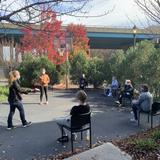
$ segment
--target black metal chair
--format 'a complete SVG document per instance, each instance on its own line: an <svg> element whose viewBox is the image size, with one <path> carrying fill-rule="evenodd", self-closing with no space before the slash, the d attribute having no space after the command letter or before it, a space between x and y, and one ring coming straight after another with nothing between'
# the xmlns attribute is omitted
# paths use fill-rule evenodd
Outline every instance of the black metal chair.
<svg viewBox="0 0 160 160"><path fill-rule="evenodd" d="M91 149L92 147L92 143L91 128L91 112L88 113L82 114L74 116L71 116L71 127L65 126L66 125L62 126L62 127L68 130L69 132L70 130L71 136L71 144L72 154L73 152L73 140L72 136L74 132L75 133L81 132L81 141L83 138L83 131L89 130L90 147ZM63 129L62 131L62 137L63 135Z"/></svg>
<svg viewBox="0 0 160 160"><path fill-rule="evenodd" d="M154 102L152 105L151 110L147 112L141 111L143 110L138 110L138 127L140 124L140 117L141 113L147 114L148 116L148 124L149 122L149 117L151 117L151 128L153 128L153 117L159 115L160 115L160 102Z"/></svg>

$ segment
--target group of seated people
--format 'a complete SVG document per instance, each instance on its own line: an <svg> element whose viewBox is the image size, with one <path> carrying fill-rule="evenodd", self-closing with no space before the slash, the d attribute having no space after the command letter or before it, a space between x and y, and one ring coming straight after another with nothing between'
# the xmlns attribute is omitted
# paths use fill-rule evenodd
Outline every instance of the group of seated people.
<svg viewBox="0 0 160 160"><path fill-rule="evenodd" d="M126 80L125 83L124 87L121 87L121 86L118 82L114 76L112 79L112 84L109 84L107 87L107 83L106 85L105 80L103 85L104 89L104 94L107 96L113 96L114 98L118 98L118 101L116 101L117 103L122 104L122 100L124 97L127 98L131 99L133 95L133 91L134 89L132 85L130 80Z"/></svg>
<svg viewBox="0 0 160 160"><path fill-rule="evenodd" d="M111 96L111 94L114 98L113 93L116 93L116 95L118 99L118 101L114 101L120 106L122 106L122 103L123 99L128 99L130 102L132 108L132 112L131 112L134 116L130 119L132 122L136 122L138 119L137 114L137 110L141 110L145 112L147 112L151 110L151 108L153 101L153 97L151 93L149 92L149 88L147 84L145 84L141 85L140 91L136 90L132 85L131 80L126 80L123 88L119 87L119 88L115 85L115 86L113 89L113 84L106 87L105 93L107 93L107 96ZM114 77L113 76L112 81L115 84L117 84L117 79L116 81Z"/></svg>
<svg viewBox="0 0 160 160"><path fill-rule="evenodd" d="M139 121L138 120L137 111L139 110L145 112L149 112L151 109L151 107L153 103L153 97L151 93L149 92L149 88L147 84L142 84L139 92L138 90L137 90L133 88L133 87L130 80L127 80L123 91L121 93L119 97L119 101L116 102L121 106L122 104L122 98L125 97L123 98L128 98L131 102L132 112L130 113L134 115L130 120L130 121L135 122Z"/></svg>

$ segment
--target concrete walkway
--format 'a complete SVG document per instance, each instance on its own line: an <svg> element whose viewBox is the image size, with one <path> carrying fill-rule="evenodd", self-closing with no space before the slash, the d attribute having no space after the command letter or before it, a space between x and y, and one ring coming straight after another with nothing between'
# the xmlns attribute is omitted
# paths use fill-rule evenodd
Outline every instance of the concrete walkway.
<svg viewBox="0 0 160 160"><path fill-rule="evenodd" d="M14 125L18 125L19 127L11 131L6 131L6 125L9 108L8 104L0 104L0 159L15 160L30 160L34 157L46 155L52 155L60 153L67 151L70 151L70 143L65 143L64 147L60 144L55 140L60 136L60 132L55 122L55 118L63 116L68 115L70 110L73 105L77 104L75 97L77 90L58 90L49 93L49 105L39 105L39 93L26 95L24 97L24 106L26 115L26 119L33 122L32 126L25 128L21 128L21 124L17 110L14 119ZM92 122L92 126L93 144L99 141L105 140L108 141L112 139L118 138L125 137L129 135L140 131L144 129L143 125L139 127L129 121L130 116L129 111L119 109L115 106L111 97L104 97L101 91L90 90L87 91L88 97L88 101L91 106L93 113ZM85 148L88 144L84 141L82 144L79 139L74 144L75 147L81 147Z"/></svg>

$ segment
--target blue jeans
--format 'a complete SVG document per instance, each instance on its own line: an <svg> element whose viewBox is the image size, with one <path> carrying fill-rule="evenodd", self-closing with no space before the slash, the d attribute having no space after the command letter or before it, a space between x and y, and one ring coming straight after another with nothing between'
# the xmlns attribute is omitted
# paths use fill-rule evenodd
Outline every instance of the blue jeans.
<svg viewBox="0 0 160 160"><path fill-rule="evenodd" d="M23 105L21 101L16 101L18 102L11 102L10 105L10 111L8 117L8 122L7 120L8 124L8 127L13 127L13 123L12 122L13 116L15 112L16 107L19 111L21 120L23 125L24 125L28 122L25 120L25 115Z"/></svg>
<svg viewBox="0 0 160 160"><path fill-rule="evenodd" d="M70 127L71 125L71 117L70 116L66 116L66 117L57 118L56 121L57 125L58 125L61 131L64 135L67 135L64 129L63 130L63 126L67 126ZM63 136L63 135L62 134L62 136Z"/></svg>

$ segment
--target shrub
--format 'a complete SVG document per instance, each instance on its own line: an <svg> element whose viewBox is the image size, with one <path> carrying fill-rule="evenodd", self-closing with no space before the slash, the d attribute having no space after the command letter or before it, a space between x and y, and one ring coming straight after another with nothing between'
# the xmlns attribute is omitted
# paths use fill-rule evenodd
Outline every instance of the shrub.
<svg viewBox="0 0 160 160"><path fill-rule="evenodd" d="M151 137L155 140L159 140L160 138L160 130L158 130L154 131L151 135Z"/></svg>
<svg viewBox="0 0 160 160"><path fill-rule="evenodd" d="M97 88L104 80L104 66L103 68L104 61L102 59L95 57L94 58L89 60L88 69L88 76L87 76L89 80L90 83L93 84L94 88Z"/></svg>
<svg viewBox="0 0 160 160"><path fill-rule="evenodd" d="M79 79L82 74L86 74L85 75L87 74L88 66L88 61L84 54L82 53L78 53L80 54L75 55L73 58L70 63L71 67L70 72L72 82L74 83L78 82Z"/></svg>
<svg viewBox="0 0 160 160"><path fill-rule="evenodd" d="M9 91L7 86L0 86L0 102L8 100L7 99L8 93Z"/></svg>
<svg viewBox="0 0 160 160"><path fill-rule="evenodd" d="M134 143L136 148L144 150L152 150L156 149L157 145L155 141L153 139L149 138L150 139L140 139L135 141Z"/></svg>
<svg viewBox="0 0 160 160"><path fill-rule="evenodd" d="M36 57L32 56L34 55L27 54L24 58L20 65L18 69L20 71L21 75L21 82L22 86L29 87L31 87L37 80L40 74L40 70L43 68L45 68L48 75L49 75L51 82L49 83L53 84L59 82L59 76L57 71L56 70L56 66L51 62L50 62L46 56Z"/></svg>

